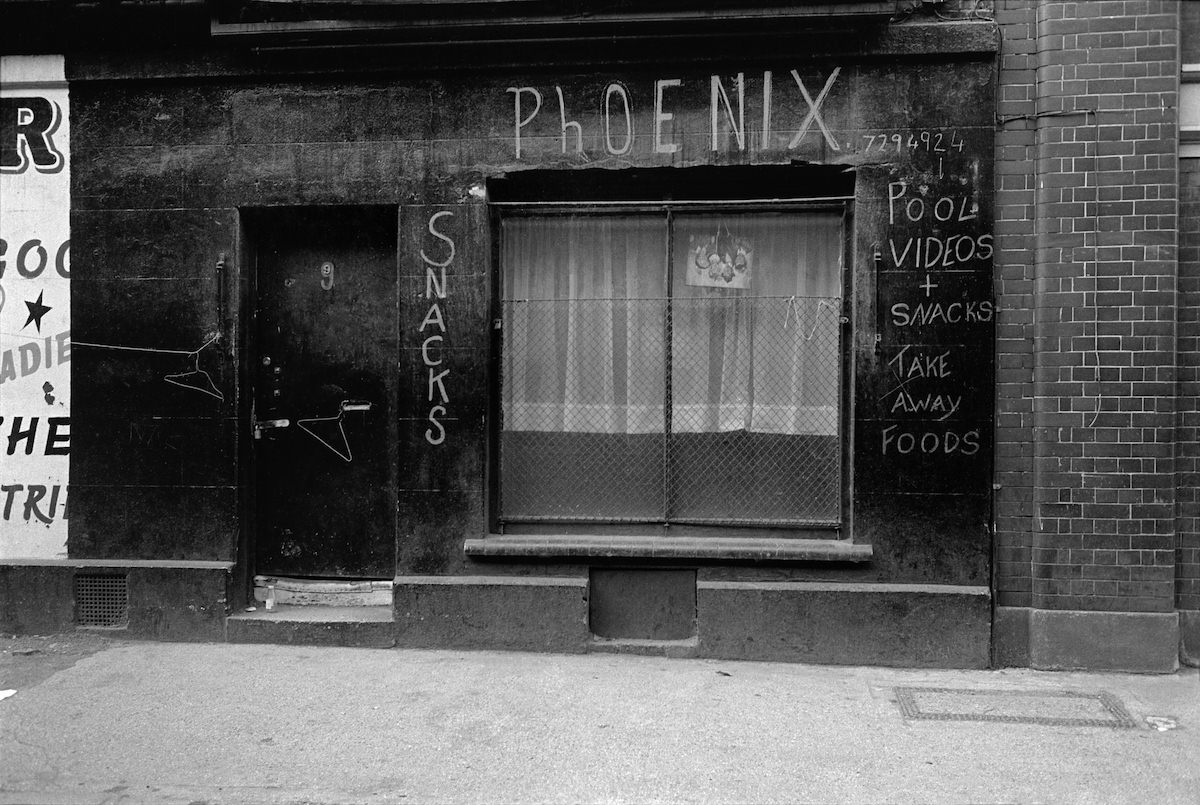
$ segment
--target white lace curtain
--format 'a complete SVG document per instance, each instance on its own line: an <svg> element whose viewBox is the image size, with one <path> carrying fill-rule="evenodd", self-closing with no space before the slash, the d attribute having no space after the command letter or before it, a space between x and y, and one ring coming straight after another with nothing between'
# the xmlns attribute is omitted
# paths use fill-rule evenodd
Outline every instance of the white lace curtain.
<svg viewBox="0 0 1200 805"><path fill-rule="evenodd" d="M663 214L544 215L505 218L502 238L504 329L502 395L505 430L611 433L652 433L665 431L666 367L670 363L672 432L708 433L742 430L782 434L837 434L839 393L842 237L840 212L678 214L669 222ZM736 269L717 264L722 256L734 256L739 246L743 252ZM713 268L704 270L704 258L714 253ZM672 332L667 350L667 315Z"/></svg>

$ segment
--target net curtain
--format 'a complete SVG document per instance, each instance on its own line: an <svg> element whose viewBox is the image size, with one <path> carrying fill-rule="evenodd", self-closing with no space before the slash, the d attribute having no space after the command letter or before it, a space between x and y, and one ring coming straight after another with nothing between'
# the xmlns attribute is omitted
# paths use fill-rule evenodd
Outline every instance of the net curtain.
<svg viewBox="0 0 1200 805"><path fill-rule="evenodd" d="M523 216L504 218L502 233L503 366L501 386L505 430L604 433L662 433L665 429L666 316L671 316L671 431L706 433L743 430L768 433L835 435L838 421L840 284L841 280L841 214L836 212L679 214L669 223L663 214L616 214ZM713 244L727 252L733 242L748 247L748 288L704 286L696 256Z"/></svg>

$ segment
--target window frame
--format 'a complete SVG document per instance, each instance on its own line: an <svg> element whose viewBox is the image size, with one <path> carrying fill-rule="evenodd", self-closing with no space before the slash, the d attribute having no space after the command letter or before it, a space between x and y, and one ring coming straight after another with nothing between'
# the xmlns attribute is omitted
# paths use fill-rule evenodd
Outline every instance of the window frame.
<svg viewBox="0 0 1200 805"><path fill-rule="evenodd" d="M1179 158L1200 158L1200 64L1186 63L1181 66L1180 77L1179 104Z"/></svg>
<svg viewBox="0 0 1200 805"><path fill-rule="evenodd" d="M854 195L830 195L799 198L644 200L565 201L549 200L509 200L489 202L489 223L492 236L489 317L492 323L489 344L488 413L486 490L488 531L494 535L512 535L517 538L564 535L594 535L611 538L672 536L712 541L716 537L736 537L746 543L785 539L795 544L849 542L852 534L852 497L854 422L855 327ZM505 334L503 330L503 220L516 217L595 216L618 212L662 215L665 223L664 273L668 282L668 299L674 298L669 289L674 260L674 218L675 214L805 212L840 212L841 268L838 359L840 368L838 425L839 457L839 521L799 525L773 521L712 524L674 520L667 521L559 518L549 517L539 521L507 520L501 514L500 442L502 434L502 374Z"/></svg>

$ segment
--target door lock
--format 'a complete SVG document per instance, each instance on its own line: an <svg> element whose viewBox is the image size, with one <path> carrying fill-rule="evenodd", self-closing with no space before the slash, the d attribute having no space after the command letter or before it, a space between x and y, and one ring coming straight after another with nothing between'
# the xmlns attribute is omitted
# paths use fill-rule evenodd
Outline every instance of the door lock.
<svg viewBox="0 0 1200 805"><path fill-rule="evenodd" d="M273 429L285 428L290 426L290 420L286 419L276 419L270 420L255 421L253 431L253 435L256 440L261 439L263 431Z"/></svg>

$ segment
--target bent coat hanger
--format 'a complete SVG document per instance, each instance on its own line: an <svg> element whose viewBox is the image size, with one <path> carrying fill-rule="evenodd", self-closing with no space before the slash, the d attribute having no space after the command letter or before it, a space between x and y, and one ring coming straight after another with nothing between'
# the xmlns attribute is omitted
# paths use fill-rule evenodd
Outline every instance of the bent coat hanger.
<svg viewBox="0 0 1200 805"><path fill-rule="evenodd" d="M356 400L343 400L339 405L338 413L334 416L297 419L296 423L297 427L314 437L319 442L348 463L353 462L353 456L344 427L344 415L346 411L369 411L372 406L371 402ZM309 423L336 422L343 450L328 441L308 426Z"/></svg>

